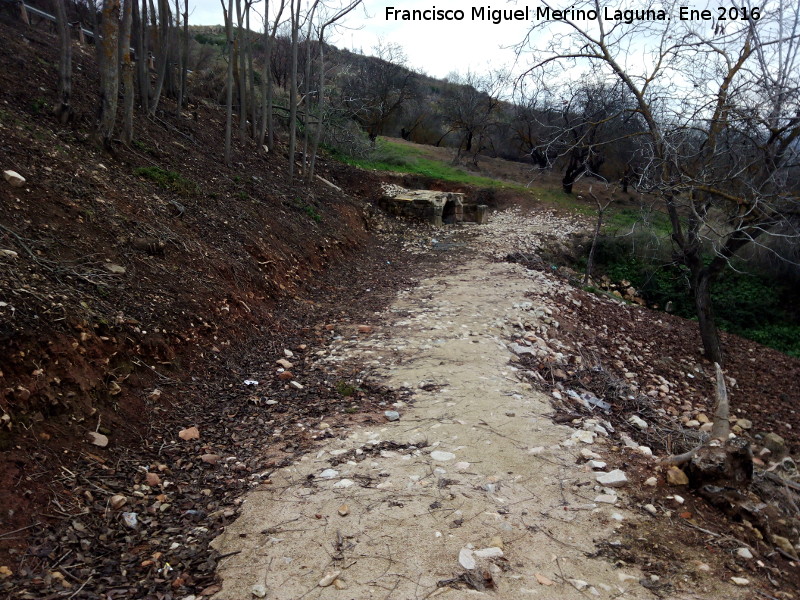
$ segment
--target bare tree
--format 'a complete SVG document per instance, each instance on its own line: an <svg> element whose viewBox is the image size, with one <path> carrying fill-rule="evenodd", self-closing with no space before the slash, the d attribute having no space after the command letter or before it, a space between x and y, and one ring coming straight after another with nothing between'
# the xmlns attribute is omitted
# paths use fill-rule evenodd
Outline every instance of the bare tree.
<svg viewBox="0 0 800 600"><path fill-rule="evenodd" d="M645 123L642 150L646 158L640 178L646 189L660 198L670 219L676 259L687 268L705 354L710 360L721 363L723 358L712 306L711 289L718 276L733 256L748 244L762 244L768 236L798 237L798 190L791 177L800 166L800 50L800 6L788 0L767 0L758 8L745 7L722 12L710 30L707 23L677 18L681 9L678 2L665 2L663 19L654 9L650 19L605 21L602 17L607 7L612 14L615 7L600 0L583 0L566 12L565 18L544 20L533 26L519 52L533 51L535 58L530 71L550 70L550 77L574 77L587 63L613 81L620 81L634 98L636 110ZM538 35L550 27L559 28L559 35L548 37ZM598 19L581 19L589 11L597 11ZM536 46L543 39L550 40L544 47ZM630 47L639 49L634 60Z"/></svg>
<svg viewBox="0 0 800 600"><path fill-rule="evenodd" d="M139 10L138 0L135 0L133 7L133 26L136 32L135 41L135 45L137 57L137 71L139 94L141 111L146 114L149 109L150 82L149 75L148 58L146 54L148 46L147 4L147 0L142 0L141 9L141 13Z"/></svg>
<svg viewBox="0 0 800 600"><path fill-rule="evenodd" d="M54 113L61 123L65 124L72 118L71 95L72 53L72 46L65 6L65 0L53 0L54 10L59 37L60 46L58 102Z"/></svg>
<svg viewBox="0 0 800 600"><path fill-rule="evenodd" d="M171 35L172 25L172 16L169 3L169 0L159 0L158 20L159 24L158 29L159 44L157 62L157 70L156 83L150 107L150 114L155 116L170 66L170 56L173 46L172 42L173 36ZM151 4L151 14L155 20L155 14Z"/></svg>
<svg viewBox="0 0 800 600"><path fill-rule="evenodd" d="M231 146L232 124L233 90L233 70L235 57L234 54L234 43L232 19L233 0L228 0L228 5L226 10L224 0L220 0L223 9L227 44L227 65L226 88L226 121L224 151L224 161L227 166L231 166Z"/></svg>
<svg viewBox="0 0 800 600"><path fill-rule="evenodd" d="M259 136L259 145L263 145L266 137L268 148L272 148L274 144L274 137L272 113L273 107L273 81L271 65L272 50L274 46L279 24L286 4L285 0L281 0L279 7L276 11L271 28L269 20L269 0L265 0L263 19L264 35L263 33L264 55L262 70L262 112Z"/></svg>
<svg viewBox="0 0 800 600"><path fill-rule="evenodd" d="M395 44L385 44L381 42L373 48L374 58L361 58L350 71L347 78L342 84L342 98L346 107L367 133L371 141L375 141L378 135L382 134L389 120L399 112L407 102L417 95L417 74L406 67L407 59L401 47Z"/></svg>
<svg viewBox="0 0 800 600"><path fill-rule="evenodd" d="M99 140L107 150L111 150L111 146L117 110L119 81L118 54L119 42L120 6L119 0L105 0L102 7L101 40L100 44L102 57L101 70L101 106L99 123L97 134Z"/></svg>
<svg viewBox="0 0 800 600"><path fill-rule="evenodd" d="M472 155L473 162L477 162L477 157L482 148L484 139L491 130L500 100L499 96L507 78L505 72L496 72L481 76L468 71L464 76L454 73L448 76L450 86L446 92L442 109L446 120L450 123L451 131L461 132L462 138L455 158L456 162L464 152Z"/></svg>
<svg viewBox="0 0 800 600"><path fill-rule="evenodd" d="M362 0L350 0L337 9L331 10L326 6L317 28L319 87L317 102L318 123L315 129L311 150L310 160L304 155L304 166L308 162L308 168L307 177L308 181L312 181L315 175L316 158L323 128L325 124L324 120L326 103L325 90L326 85L324 52L325 48L325 36L328 29L335 26L346 16L362 4Z"/></svg>
<svg viewBox="0 0 800 600"><path fill-rule="evenodd" d="M133 6L139 0L124 0L121 40L122 59L121 64L124 92L122 130L122 140L127 146L131 143L133 136L133 115L135 100L134 71L134 66L131 54L131 37Z"/></svg>
<svg viewBox="0 0 800 600"><path fill-rule="evenodd" d="M288 154L290 179L294 178L298 103L298 65L299 33L303 25L301 18L301 0L291 0L290 8L291 12L291 64L289 77L290 95L289 120L289 145ZM320 0L314 0L305 15L305 19L312 19Z"/></svg>

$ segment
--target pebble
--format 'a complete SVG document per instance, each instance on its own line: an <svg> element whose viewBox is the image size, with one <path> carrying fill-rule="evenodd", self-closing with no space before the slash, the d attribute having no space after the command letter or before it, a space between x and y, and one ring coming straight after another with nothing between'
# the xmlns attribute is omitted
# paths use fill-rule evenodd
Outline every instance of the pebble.
<svg viewBox="0 0 800 600"><path fill-rule="evenodd" d="M657 515L658 513L658 509L652 504L645 504L643 508L648 512L653 515Z"/></svg>
<svg viewBox="0 0 800 600"><path fill-rule="evenodd" d="M731 577L731 580L735 585L740 586L748 586L750 585L750 581L748 579L740 577Z"/></svg>
<svg viewBox="0 0 800 600"><path fill-rule="evenodd" d="M675 466L670 466L666 473L667 482L671 485L681 486L688 485L689 481L687 475L679 468Z"/></svg>
<svg viewBox="0 0 800 600"><path fill-rule="evenodd" d="M603 494L597 496L593 501L597 503L614 504L617 502L618 498L616 495L608 494Z"/></svg>
<svg viewBox="0 0 800 600"><path fill-rule="evenodd" d="M126 526L134 530L138 525L138 517L137 513L129 512L123 512L122 515L123 521Z"/></svg>
<svg viewBox="0 0 800 600"><path fill-rule="evenodd" d="M161 484L161 480L159 476L154 473L148 472L145 476L145 482L147 486L153 487L157 486Z"/></svg>
<svg viewBox="0 0 800 600"><path fill-rule="evenodd" d="M118 494L112 496L109 501L110 506L115 510L119 509L127 503L127 498L123 495Z"/></svg>
<svg viewBox="0 0 800 600"><path fill-rule="evenodd" d="M341 575L341 570L331 570L326 572L318 584L321 587L327 587L333 584L336 579Z"/></svg>
<svg viewBox="0 0 800 600"><path fill-rule="evenodd" d="M475 568L476 562L472 550L468 548L462 548L459 553L459 563L464 569L471 570Z"/></svg>
<svg viewBox="0 0 800 600"><path fill-rule="evenodd" d="M194 426L181 430L178 434L179 438L185 441L188 441L200 439L200 432L196 426Z"/></svg>
<svg viewBox="0 0 800 600"><path fill-rule="evenodd" d="M449 452L436 450L430 453L430 457L434 460L443 462L452 460L455 458L455 454Z"/></svg>
<svg viewBox="0 0 800 600"><path fill-rule="evenodd" d="M481 549L473 551L474 556L482 559L501 558L504 556L503 550L498 547L489 547L487 548Z"/></svg>
<svg viewBox="0 0 800 600"><path fill-rule="evenodd" d="M219 462L220 456L216 454L204 454L200 457L202 462L204 462L208 464L215 465Z"/></svg>
<svg viewBox="0 0 800 600"><path fill-rule="evenodd" d="M579 591L583 591L585 589L589 586L588 582L582 580L574 579L568 579L567 581L574 587Z"/></svg>
<svg viewBox="0 0 800 600"><path fill-rule="evenodd" d="M603 458L600 455L589 449L585 448L580 451L581 456L586 460L599 460Z"/></svg>
<svg viewBox="0 0 800 600"><path fill-rule="evenodd" d="M642 419L636 415L632 415L628 420L629 423L633 425L639 429L643 431L649 428L647 422Z"/></svg>
<svg viewBox="0 0 800 600"><path fill-rule="evenodd" d="M603 461L591 460L587 463L591 469L604 469L607 467L607 463Z"/></svg>
<svg viewBox="0 0 800 600"><path fill-rule="evenodd" d="M618 578L620 582L624 583L628 581L638 581L639 579L638 577L620 572L618 574Z"/></svg>
<svg viewBox="0 0 800 600"><path fill-rule="evenodd" d="M343 479L332 486L335 488L348 488L354 485L353 481L349 479Z"/></svg>
<svg viewBox="0 0 800 600"><path fill-rule="evenodd" d="M295 389L300 390L304 389L304 386L298 382L296 381L291 381L289 385Z"/></svg>
<svg viewBox="0 0 800 600"><path fill-rule="evenodd" d="M649 478L644 482L644 485L651 487L653 487L657 486L658 482L658 478L653 476Z"/></svg>
<svg viewBox="0 0 800 600"><path fill-rule="evenodd" d="M255 584L251 589L251 594L256 598L265 598L267 594L267 588L262 584Z"/></svg>
<svg viewBox="0 0 800 600"><path fill-rule="evenodd" d="M293 358L294 355L292 351L288 349L284 349L283 353L286 358Z"/></svg>
<svg viewBox="0 0 800 600"><path fill-rule="evenodd" d="M339 507L338 512L338 514L343 517L349 515L350 511L349 507L347 504L343 504Z"/></svg>
<svg viewBox="0 0 800 600"><path fill-rule="evenodd" d="M585 443L590 444L594 443L596 433L584 430L577 430L572 434L571 438L579 441Z"/></svg>
<svg viewBox="0 0 800 600"><path fill-rule="evenodd" d="M339 471L332 469L326 469L320 473L320 477L322 478L329 479L336 477L339 475Z"/></svg>
<svg viewBox="0 0 800 600"><path fill-rule="evenodd" d="M387 410L384 414L386 418L390 421L396 421L400 419L400 416L399 412L395 411Z"/></svg>
<svg viewBox="0 0 800 600"><path fill-rule="evenodd" d="M289 361L285 359L280 359L276 361L276 364L287 370L291 369L295 365Z"/></svg>
<svg viewBox="0 0 800 600"><path fill-rule="evenodd" d="M738 549L737 549L736 553L738 557L749 560L753 558L753 555L749 548L743 547Z"/></svg>
<svg viewBox="0 0 800 600"><path fill-rule="evenodd" d="M108 446L109 441L108 437L102 434L95 432L89 432L87 435L90 443L96 446L100 447L104 447Z"/></svg>
<svg viewBox="0 0 800 600"><path fill-rule="evenodd" d="M604 486L613 488L617 487L621 487L628 483L628 480L624 472L618 469L616 469L610 472L597 474L596 477L597 482Z"/></svg>
<svg viewBox="0 0 800 600"><path fill-rule="evenodd" d="M536 572L535 577L537 581L540 585L549 586L555 585L554 584L554 582L548 578Z"/></svg>

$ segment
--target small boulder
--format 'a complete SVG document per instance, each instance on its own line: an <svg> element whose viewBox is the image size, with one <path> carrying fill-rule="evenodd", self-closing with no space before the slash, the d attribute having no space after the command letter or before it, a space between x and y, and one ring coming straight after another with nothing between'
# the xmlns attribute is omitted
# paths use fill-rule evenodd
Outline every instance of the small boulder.
<svg viewBox="0 0 800 600"><path fill-rule="evenodd" d="M763 446L771 451L774 456L783 456L786 452L786 442L781 436L775 433L769 433L763 437Z"/></svg>
<svg viewBox="0 0 800 600"><path fill-rule="evenodd" d="M26 182L25 178L18 173L12 170L7 170L3 172L4 179L13 187L22 187Z"/></svg>

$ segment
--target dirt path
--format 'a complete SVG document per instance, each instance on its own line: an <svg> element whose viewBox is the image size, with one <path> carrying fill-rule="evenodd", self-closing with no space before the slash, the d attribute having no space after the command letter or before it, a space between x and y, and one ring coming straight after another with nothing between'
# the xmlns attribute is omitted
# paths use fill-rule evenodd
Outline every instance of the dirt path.
<svg viewBox="0 0 800 600"><path fill-rule="evenodd" d="M414 390L411 404L385 407L400 412L400 419L377 428L355 430L345 439L334 439L292 466L280 470L244 499L240 518L212 545L224 555L219 571L224 583L217 600L252 598L460 598L496 591L500 598L653 598L651 581L631 567L618 568L604 558L590 558L600 542L614 543L619 529L644 517L625 508L624 490L601 488L586 458L589 452L605 453L602 443L589 443L595 436L551 423L549 399L518 380L508 345L513 325L533 308L525 293L559 283L514 264L494 262L489 255L505 243L491 225L474 238L473 247L482 250L400 294L371 335L343 341L322 360L332 370L339 364L363 361L389 388ZM670 598L736 597L736 589L704 588Z"/></svg>

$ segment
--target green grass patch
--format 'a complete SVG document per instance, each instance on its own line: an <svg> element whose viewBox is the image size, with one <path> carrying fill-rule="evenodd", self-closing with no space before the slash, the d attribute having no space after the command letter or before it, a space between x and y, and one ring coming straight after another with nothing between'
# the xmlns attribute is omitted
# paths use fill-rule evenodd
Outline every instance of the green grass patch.
<svg viewBox="0 0 800 600"><path fill-rule="evenodd" d="M667 215L661 212L627 207L615 207L611 205L605 218L605 232L613 234L625 234L637 228L644 228L661 237L668 236L672 233L671 224ZM596 210L591 211L596 214Z"/></svg>
<svg viewBox="0 0 800 600"><path fill-rule="evenodd" d="M346 397L352 397L358 391L357 387L345 381L338 381L335 385L336 390L341 396Z"/></svg>
<svg viewBox="0 0 800 600"><path fill-rule="evenodd" d="M443 162L424 157L421 149L416 148L386 140L378 140L375 148L366 158L350 157L334 151L334 157L341 162L366 169L421 175L429 178L478 186L489 187L516 188L520 190L526 190L525 186L501 181L490 178L470 174L463 170Z"/></svg>
<svg viewBox="0 0 800 600"><path fill-rule="evenodd" d="M712 287L712 300L718 327L722 329L796 357L800 357L800 320L792 308L795 294L792 286L763 274L753 274L742 271L745 265L737 264L737 270L725 269ZM653 247L654 239L646 240L642 231L634 235L636 239L604 236L599 239L596 251L596 276L603 272L613 281L629 280L649 305L658 305L661 309L670 302L676 315L690 319L697 319L689 284L689 273L686 267L670 262L662 248Z"/></svg>
<svg viewBox="0 0 800 600"><path fill-rule="evenodd" d="M193 182L186 179L177 172L166 170L156 166L136 168L133 172L137 175L153 181L163 188L174 192L183 196L191 196L198 193L198 186Z"/></svg>

